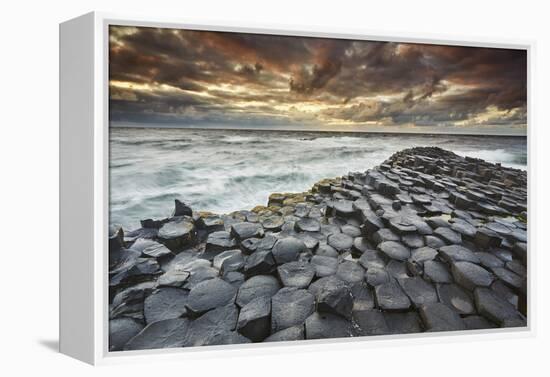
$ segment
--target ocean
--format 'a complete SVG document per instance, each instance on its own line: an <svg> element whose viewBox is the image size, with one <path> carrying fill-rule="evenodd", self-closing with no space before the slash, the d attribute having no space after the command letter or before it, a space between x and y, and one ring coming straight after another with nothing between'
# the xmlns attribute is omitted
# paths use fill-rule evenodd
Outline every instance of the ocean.
<svg viewBox="0 0 550 377"><path fill-rule="evenodd" d="M204 129L172 129L111 127L110 132L110 225L122 225L126 231L140 227L140 219L168 217L173 210L174 199L178 198L196 210L223 213L266 205L269 194L276 192L300 192L308 190L316 182L324 178L341 176L353 171L364 171L381 163L396 151L415 146L437 146L457 153L520 169L527 169L527 141L525 137L393 134L325 132L263 131Z"/></svg>

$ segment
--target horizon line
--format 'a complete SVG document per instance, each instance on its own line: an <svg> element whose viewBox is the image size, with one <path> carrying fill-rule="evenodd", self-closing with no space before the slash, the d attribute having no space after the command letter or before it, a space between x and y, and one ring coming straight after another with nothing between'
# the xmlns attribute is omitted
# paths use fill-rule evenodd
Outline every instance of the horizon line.
<svg viewBox="0 0 550 377"><path fill-rule="evenodd" d="M333 133L347 133L351 134L355 133L366 134L408 135L436 135L459 136L483 136L506 137L528 137L527 132L524 134L512 134L470 133L436 132L394 131L377 131L373 130L369 131L353 130L332 130L310 129L283 129L279 128L267 129L263 128L257 129L258 128L222 127L202 127L192 126L192 127L176 125L172 126L170 125L166 126L150 125L135 123L123 123L113 122L109 121L109 128L131 128L170 129L199 130L237 131L282 132L310 132Z"/></svg>

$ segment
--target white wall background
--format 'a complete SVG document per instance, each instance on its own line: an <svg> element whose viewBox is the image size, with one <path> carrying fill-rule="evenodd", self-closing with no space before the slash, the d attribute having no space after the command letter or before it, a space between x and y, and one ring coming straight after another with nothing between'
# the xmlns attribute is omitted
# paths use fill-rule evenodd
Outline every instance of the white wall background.
<svg viewBox="0 0 550 377"><path fill-rule="evenodd" d="M327 375L443 375L448 376L487 375L496 376L541 375L548 372L549 327L548 297L550 260L546 234L549 224L546 220L548 179L548 99L550 41L549 12L544 1L375 1L285 1L253 1L85 0L64 2L19 0L3 2L1 6L0 83L0 126L3 132L0 138L1 170L0 197L1 261L0 320L1 374L39 373L86 376L98 374L134 376L147 375L260 375L264 376ZM523 38L536 40L534 83L532 124L536 129L533 140L536 151L537 169L531 183L537 187L538 195L532 197L537 215L532 246L536 240L537 253L532 272L536 272L537 335L533 338L491 341L440 343L434 340L423 344L337 351L187 361L178 363L119 366L95 369L56 353L58 326L58 250L58 23L92 10L112 11L140 15L156 15L208 21L249 21L281 24L355 28L378 32L415 32L468 37Z"/></svg>

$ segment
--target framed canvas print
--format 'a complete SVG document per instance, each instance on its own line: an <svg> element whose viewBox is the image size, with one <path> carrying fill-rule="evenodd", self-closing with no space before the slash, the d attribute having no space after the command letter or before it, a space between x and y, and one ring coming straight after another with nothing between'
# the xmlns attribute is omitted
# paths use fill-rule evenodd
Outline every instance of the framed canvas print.
<svg viewBox="0 0 550 377"><path fill-rule="evenodd" d="M373 340L416 342L431 336L490 336L531 332L528 157L530 43L491 41L436 40L407 35L366 35L347 31L266 29L140 19L92 13L63 23L60 29L61 156L60 351L91 363L171 354L180 357L192 351L222 352L347 343L364 344Z"/></svg>

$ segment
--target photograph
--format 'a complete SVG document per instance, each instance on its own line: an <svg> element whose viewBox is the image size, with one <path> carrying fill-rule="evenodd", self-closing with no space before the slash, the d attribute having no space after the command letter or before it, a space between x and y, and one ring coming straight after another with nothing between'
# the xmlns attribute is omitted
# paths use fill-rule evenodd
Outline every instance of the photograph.
<svg viewBox="0 0 550 377"><path fill-rule="evenodd" d="M526 328L530 321L528 303L528 50L480 45L436 44L391 40L242 32L111 24L107 28L108 146L108 241L108 263L102 277L107 287L108 351L113 352L189 347L335 339L452 332L479 333Z"/></svg>

